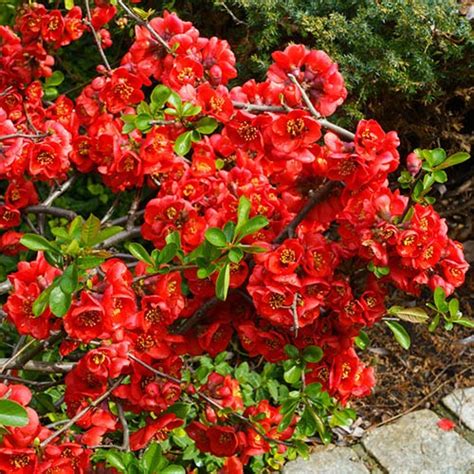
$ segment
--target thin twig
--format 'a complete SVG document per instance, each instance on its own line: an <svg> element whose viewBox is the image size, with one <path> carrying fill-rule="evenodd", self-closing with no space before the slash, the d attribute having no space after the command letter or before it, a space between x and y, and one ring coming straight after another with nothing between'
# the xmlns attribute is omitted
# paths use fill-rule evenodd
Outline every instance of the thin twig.
<svg viewBox="0 0 474 474"><path fill-rule="evenodd" d="M194 312L192 316L184 320L180 320L176 326L173 325L170 329L170 332L177 334L184 334L189 330L199 321L203 318L212 307L216 305L219 301L216 296L207 301L198 309Z"/></svg>
<svg viewBox="0 0 474 474"><path fill-rule="evenodd" d="M149 23L145 21L136 14L125 4L123 0L117 0L117 2L122 8L128 16L135 20L138 24L145 27L150 33L153 38L165 48L168 53L172 53L173 51L164 39L153 29Z"/></svg>
<svg viewBox="0 0 474 474"><path fill-rule="evenodd" d="M121 384L125 376L120 376L109 388L109 389L96 399L90 404L84 408L72 418L61 428L52 434L50 436L40 443L40 447L43 448L63 433L69 429L72 425L83 417L88 411L97 406L103 401L108 398L113 391Z"/></svg>
<svg viewBox="0 0 474 474"><path fill-rule="evenodd" d="M30 360L24 363L16 362L12 363L8 365L8 369L16 369L35 372L54 373L66 373L72 370L76 363L68 362L47 362L34 360ZM3 358L0 360L0 364L4 365L11 359Z"/></svg>
<svg viewBox="0 0 474 474"><path fill-rule="evenodd" d="M299 323L298 321L297 306L299 295L300 297L299 293L295 293L292 305L291 306L291 310L293 317L293 321L294 325L293 327L294 333L294 337L297 338L298 337Z"/></svg>
<svg viewBox="0 0 474 474"><path fill-rule="evenodd" d="M56 207L49 207L42 205L37 205L33 206L28 206L23 210L28 213L39 214L47 214L52 215L58 217L64 217L72 221L78 215L74 211L60 208Z"/></svg>
<svg viewBox="0 0 474 474"><path fill-rule="evenodd" d="M292 82L293 82L300 92L304 101L310 112L319 122L322 126L330 130L335 132L351 141L355 140L355 135L351 132L330 122L325 119L321 118L321 116L312 103L304 89L293 74L288 74L288 76Z"/></svg>
<svg viewBox="0 0 474 474"><path fill-rule="evenodd" d="M118 416L123 428L123 439L121 449L124 451L130 451L130 434L127 420L126 419L122 404L120 402L116 401Z"/></svg>
<svg viewBox="0 0 474 474"><path fill-rule="evenodd" d="M68 180L63 183L47 198L43 201L41 205L46 207L50 207L53 202L70 188L77 178L77 176L76 175L72 175Z"/></svg>
<svg viewBox="0 0 474 474"><path fill-rule="evenodd" d="M231 102L235 108L245 110L249 112L261 112L284 113L289 112L293 110L302 110L283 106L279 106L259 104L254 104L235 101ZM321 118L317 118L318 123L323 127L327 129L332 131L348 140L353 141L355 137L353 133L348 130L341 127L325 119Z"/></svg>
<svg viewBox="0 0 474 474"><path fill-rule="evenodd" d="M471 365L462 370L452 377L448 379L441 384L435 389L433 390L427 395L420 400L407 410L377 424L374 428L382 426L395 420L413 411L432 397L436 393L447 384L452 381L452 379L457 377L469 370L473 370L472 369Z"/></svg>
<svg viewBox="0 0 474 474"><path fill-rule="evenodd" d="M84 22L91 30L96 44L100 55L101 56L105 66L108 71L112 70L104 51L102 47L101 41L95 29L92 24L92 17L90 7L89 0L85 0L85 4L87 17L87 20L83 20Z"/></svg>
<svg viewBox="0 0 474 474"><path fill-rule="evenodd" d="M36 341L35 339L31 339L31 340L17 351L15 353L15 349L13 354L0 368L0 374L1 374L7 369L11 367L14 361L19 358L22 353L26 351L29 347L35 343Z"/></svg>
<svg viewBox="0 0 474 474"><path fill-rule="evenodd" d="M5 280L4 282L0 283L0 295L4 294L9 292L12 287L12 285L9 280Z"/></svg>
<svg viewBox="0 0 474 474"><path fill-rule="evenodd" d="M132 239L139 236L141 232L140 231L140 227L133 227L132 229L119 232L119 233L107 239L100 244L100 247L105 248L111 247L117 245L125 240Z"/></svg>
<svg viewBox="0 0 474 474"><path fill-rule="evenodd" d="M129 210L128 213L127 221L126 226L126 230L129 231L132 229L135 223L136 219L136 215L140 202L142 193L141 192L141 188L139 188L136 192Z"/></svg>
<svg viewBox="0 0 474 474"><path fill-rule="evenodd" d="M4 140L17 138L34 139L38 139L47 137L49 135L46 133L30 134L22 133L18 132L20 133L14 133L0 136L0 141L4 141Z"/></svg>
<svg viewBox="0 0 474 474"><path fill-rule="evenodd" d="M112 204L105 214L101 220L101 224L105 224L112 216L116 209L120 201L120 194L118 194L114 200Z"/></svg>
<svg viewBox="0 0 474 474"><path fill-rule="evenodd" d="M62 380L54 381L47 381L41 382L24 379L23 378L9 375L4 375L0 374L0 380L5 380L20 383L24 385L29 385L36 388L40 388L45 389L62 383Z"/></svg>
<svg viewBox="0 0 474 474"><path fill-rule="evenodd" d="M290 443L269 437L263 433L261 429L244 416L236 412L231 412L230 415L240 420L248 425L258 433L266 440L287 446L294 446ZM141 360L132 354L129 354L129 358L141 365L160 377L182 385L184 381L158 370ZM224 407L215 400L200 391L196 391L193 395L196 397L200 398L219 411L225 411Z"/></svg>
<svg viewBox="0 0 474 474"><path fill-rule="evenodd" d="M114 219L108 224L112 225L122 225L126 223L128 218L128 216L121 216L121 217ZM142 209L142 210L136 212L136 215L137 219L145 214L145 210Z"/></svg>
<svg viewBox="0 0 474 474"><path fill-rule="evenodd" d="M335 181L329 181L317 190L311 193L309 198L304 206L287 226L281 232L274 240L273 243L280 244L288 237L292 238L298 225L302 222L313 208L320 202L327 198L330 194L339 184Z"/></svg>

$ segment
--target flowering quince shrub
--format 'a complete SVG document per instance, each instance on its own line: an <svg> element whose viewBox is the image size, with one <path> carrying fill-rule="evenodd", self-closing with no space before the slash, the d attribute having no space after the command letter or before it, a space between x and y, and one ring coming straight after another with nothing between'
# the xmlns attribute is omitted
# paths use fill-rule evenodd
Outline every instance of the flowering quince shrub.
<svg viewBox="0 0 474 474"><path fill-rule="evenodd" d="M226 40L201 37L196 27L167 12L156 17L122 1L85 1L85 11L67 1L63 11L32 3L18 12L14 27L0 27L0 169L3 197L0 207L1 253L18 258L17 268L0 287L5 296L3 332L20 334L13 353L0 364L0 473L49 473L124 472L128 473L263 472L280 469L285 460L307 452L309 441L330 442L332 428L349 425L356 415L349 407L351 398L369 395L375 383L374 370L361 362L357 352L370 344L365 329L383 321L403 347L410 347L410 337L400 321L452 328L453 323L473 327L472 321L462 316L453 291L462 284L468 267L460 244L448 238L446 224L433 207L432 187L447 180L445 169L469 158L464 152L447 157L442 149L411 152L397 181L388 177L399 168L398 134L384 131L375 120L361 120L353 134L326 120L347 98L343 77L328 54L295 44L275 53L265 81L228 86L237 75L234 56ZM102 59L95 78L73 99L56 91L64 76L55 68L57 51L89 34L96 43ZM118 198L103 216L84 216L56 205L82 175L98 176ZM112 21L135 23L132 45L112 69L105 52L113 43L107 25ZM121 196L132 195L130 209L113 220ZM434 293L429 313L412 302ZM410 302L406 307L390 303L395 290Z"/></svg>

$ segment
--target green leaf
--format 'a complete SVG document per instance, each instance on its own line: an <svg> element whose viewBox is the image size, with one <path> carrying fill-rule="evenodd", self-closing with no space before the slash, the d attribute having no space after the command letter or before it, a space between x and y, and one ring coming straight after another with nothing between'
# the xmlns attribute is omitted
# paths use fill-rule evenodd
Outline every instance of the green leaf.
<svg viewBox="0 0 474 474"><path fill-rule="evenodd" d="M5 426L22 427L28 424L29 420L27 412L23 406L18 403L11 400L5 399L0 399L0 426Z"/></svg>
<svg viewBox="0 0 474 474"><path fill-rule="evenodd" d="M244 255L243 251L239 248L235 247L236 248L233 248L229 251L228 256L229 260L234 263L237 264L241 261Z"/></svg>
<svg viewBox="0 0 474 474"><path fill-rule="evenodd" d="M300 430L304 435L309 437L314 435L317 429L317 425L315 419L312 414L309 408L305 406L305 409L299 421L298 422L298 426Z"/></svg>
<svg viewBox="0 0 474 474"><path fill-rule="evenodd" d="M410 349L411 342L410 337L407 331L402 325L395 321L385 321L385 323L390 329L394 335L395 338L402 348L406 350Z"/></svg>
<svg viewBox="0 0 474 474"><path fill-rule="evenodd" d="M65 0L64 6L65 4L65 9L69 11L70 10L73 8L74 8L74 0Z"/></svg>
<svg viewBox="0 0 474 474"><path fill-rule="evenodd" d="M434 167L438 166L446 160L446 153L444 149L440 148L437 148L430 151L430 164Z"/></svg>
<svg viewBox="0 0 474 474"><path fill-rule="evenodd" d="M261 253L267 252L269 250L259 246L246 245L240 244L239 246L244 252L252 254Z"/></svg>
<svg viewBox="0 0 474 474"><path fill-rule="evenodd" d="M181 114L184 117L189 117L194 116L200 113L202 109L202 107L198 105L195 105L191 103L185 103Z"/></svg>
<svg viewBox="0 0 474 474"><path fill-rule="evenodd" d="M350 426L353 421L355 413L351 410L335 410L332 414L331 419L330 417L329 423L330 427L345 426Z"/></svg>
<svg viewBox="0 0 474 474"><path fill-rule="evenodd" d="M59 253L55 252L45 251L44 256L46 260L49 264L54 266L58 268L62 268L64 261L63 256Z"/></svg>
<svg viewBox="0 0 474 474"><path fill-rule="evenodd" d="M301 380L302 370L301 366L295 365L289 369L284 372L284 379L287 383L292 384L296 384L297 382Z"/></svg>
<svg viewBox="0 0 474 474"><path fill-rule="evenodd" d="M45 87L43 91L44 92L43 99L44 100L48 101L52 101L56 99L57 98L59 94L58 90L54 87Z"/></svg>
<svg viewBox="0 0 474 474"><path fill-rule="evenodd" d="M136 117L135 124L137 129L141 131L145 132L151 129L152 125L149 123L153 120L152 119L151 115L147 114L140 114Z"/></svg>
<svg viewBox="0 0 474 474"><path fill-rule="evenodd" d="M315 363L319 362L322 358L324 353L323 354L323 350L319 347L314 345L310 345L312 346L307 346L303 351L303 359L307 362L311 363Z"/></svg>
<svg viewBox="0 0 474 474"><path fill-rule="evenodd" d="M53 244L43 237L39 235L35 234L24 234L22 238L20 239L20 243L26 247L34 251L49 251L55 253L59 253L59 251Z"/></svg>
<svg viewBox="0 0 474 474"><path fill-rule="evenodd" d="M176 92L172 91L167 101L170 105L171 104L174 109L180 113L182 110L182 101L180 96Z"/></svg>
<svg viewBox="0 0 474 474"><path fill-rule="evenodd" d="M186 474L186 472L183 466L175 465L173 464L168 466L159 472L161 473L159 474Z"/></svg>
<svg viewBox="0 0 474 474"><path fill-rule="evenodd" d="M448 308L449 306L449 312L452 319L456 319L460 317L459 310L459 301L455 298L451 299L449 302Z"/></svg>
<svg viewBox="0 0 474 474"><path fill-rule="evenodd" d="M455 323L456 324L469 328L473 329L474 327L474 320L466 318L461 318L454 321Z"/></svg>
<svg viewBox="0 0 474 474"><path fill-rule="evenodd" d="M436 314L434 318L431 322L428 328L429 332L434 332L438 326L441 318L440 313Z"/></svg>
<svg viewBox="0 0 474 474"><path fill-rule="evenodd" d="M63 317L68 311L71 304L71 295L63 292L59 285L54 287L49 296L49 306L53 314L58 317Z"/></svg>
<svg viewBox="0 0 474 474"><path fill-rule="evenodd" d="M355 342L356 346L362 350L364 350L369 346L370 342L368 335L364 331L360 330L359 335L355 338Z"/></svg>
<svg viewBox="0 0 474 474"><path fill-rule="evenodd" d="M285 354L286 353L290 359L298 359L299 357L299 351L294 345L288 344L284 347Z"/></svg>
<svg viewBox="0 0 474 474"><path fill-rule="evenodd" d="M220 271L216 283L216 294L217 298L224 301L227 297L230 281L230 264L226 264Z"/></svg>
<svg viewBox="0 0 474 474"><path fill-rule="evenodd" d="M442 287L436 287L434 291L434 300L436 307L439 311L444 313L448 311L448 305L446 302L446 296L445 292Z"/></svg>
<svg viewBox="0 0 474 474"><path fill-rule="evenodd" d="M169 88L161 84L154 88L151 94L150 99L152 103L156 109L161 109L169 99L171 92Z"/></svg>
<svg viewBox="0 0 474 474"><path fill-rule="evenodd" d="M91 247L96 244L96 240L98 236L100 230L101 224L99 219L95 216L91 214L87 220L85 221L81 231L81 240L84 245Z"/></svg>
<svg viewBox="0 0 474 474"><path fill-rule="evenodd" d="M123 230L123 228L119 226L109 226L111 227L107 227L99 232L97 236L95 245L96 245L117 234Z"/></svg>
<svg viewBox="0 0 474 474"><path fill-rule="evenodd" d="M227 242L226 236L222 230L218 228L209 228L205 233L205 237L208 242L217 247L222 247L226 246Z"/></svg>
<svg viewBox="0 0 474 474"><path fill-rule="evenodd" d="M49 302L49 297L52 290L56 285L55 283L47 288L37 297L32 306L32 311L34 316L38 317L39 316L48 308Z"/></svg>
<svg viewBox="0 0 474 474"><path fill-rule="evenodd" d="M152 474L157 472L161 472L161 470L167 463L166 459L162 454L161 448L157 442L152 442L145 451L141 459L141 462L144 469L144 474Z"/></svg>
<svg viewBox="0 0 474 474"><path fill-rule="evenodd" d="M166 236L165 239L165 240L167 244L174 243L179 247L177 248L181 248L181 244L180 235L178 231L174 231Z"/></svg>
<svg viewBox="0 0 474 474"><path fill-rule="evenodd" d="M209 134L213 133L216 129L218 125L218 123L214 118L210 117L203 117L194 124L195 129L199 132L203 134Z"/></svg>
<svg viewBox="0 0 474 474"><path fill-rule="evenodd" d="M155 266L153 259L151 257L148 252L141 244L133 242L134 243L129 243L126 247L131 254L137 259L150 265L153 267Z"/></svg>
<svg viewBox="0 0 474 474"><path fill-rule="evenodd" d="M316 382L317 383L312 383L306 386L304 392L309 398L313 400L313 401L318 399L321 394L322 386L321 384Z"/></svg>
<svg viewBox="0 0 474 474"><path fill-rule="evenodd" d="M58 70L54 71L50 77L46 78L45 83L46 86L57 86L61 84L64 80L65 78L64 74L61 71Z"/></svg>
<svg viewBox="0 0 474 474"><path fill-rule="evenodd" d="M127 123L123 125L122 129L122 133L124 134L128 134L132 132L136 128L134 123Z"/></svg>
<svg viewBox="0 0 474 474"><path fill-rule="evenodd" d="M232 241L235 233L235 225L233 222L229 221L224 226L223 231L225 235L227 241L230 242Z"/></svg>
<svg viewBox="0 0 474 474"><path fill-rule="evenodd" d="M78 257L77 262L78 268L85 270L93 268L95 268L100 265L105 261L105 258L91 255L85 255L87 256L82 256Z"/></svg>
<svg viewBox="0 0 474 474"><path fill-rule="evenodd" d="M74 263L68 266L62 275L59 280L59 286L64 293L68 294L72 294L76 290L78 283L78 276L77 267Z"/></svg>
<svg viewBox="0 0 474 474"><path fill-rule="evenodd" d="M434 180L438 183L445 183L448 179L447 173L445 171L441 170L437 170L433 172L433 176Z"/></svg>
<svg viewBox="0 0 474 474"><path fill-rule="evenodd" d="M429 317L425 310L421 308L417 307L409 307L407 308L399 306L393 306L388 309L388 314L397 316L399 319L413 323L425 323Z"/></svg>
<svg viewBox="0 0 474 474"><path fill-rule="evenodd" d="M173 260L176 255L178 250L178 246L174 243L169 243L161 250L159 258L159 263L161 264L165 264Z"/></svg>
<svg viewBox="0 0 474 474"><path fill-rule="evenodd" d="M268 219L264 216L255 216L244 224L236 234L241 239L249 235L253 234L257 232L263 228L268 225Z"/></svg>
<svg viewBox="0 0 474 474"><path fill-rule="evenodd" d="M285 414L284 415L281 421L278 426L278 431L281 432L285 430L291 423L293 419L295 410L297 405L297 401L292 405L292 409Z"/></svg>
<svg viewBox="0 0 474 474"><path fill-rule="evenodd" d="M178 155L183 156L184 156L190 151L191 147L192 140L191 139L192 133L191 131L187 131L178 136L174 145L174 150Z"/></svg>
<svg viewBox="0 0 474 474"><path fill-rule="evenodd" d="M249 200L245 196L241 196L239 200L237 212L237 225L235 231L236 235L239 232L243 225L247 223L248 221L251 208L251 204Z"/></svg>
<svg viewBox="0 0 474 474"><path fill-rule="evenodd" d="M457 165L466 161L470 158L470 154L469 154L465 152L459 152L452 155L444 161L441 165L437 166L436 170L441 170L449 167Z"/></svg>
<svg viewBox="0 0 474 474"><path fill-rule="evenodd" d="M124 453L118 451L112 450L108 450L105 455L105 458L107 462L110 466L115 468L122 472L126 472L127 466L127 465L124 461Z"/></svg>

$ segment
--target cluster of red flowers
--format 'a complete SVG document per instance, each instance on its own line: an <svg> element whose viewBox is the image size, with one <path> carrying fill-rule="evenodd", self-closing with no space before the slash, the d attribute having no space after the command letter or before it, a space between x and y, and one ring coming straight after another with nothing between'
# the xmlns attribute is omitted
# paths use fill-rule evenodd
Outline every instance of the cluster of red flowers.
<svg viewBox="0 0 474 474"><path fill-rule="evenodd" d="M180 383L184 355L217 354L227 348L235 335L249 357L261 356L270 363L286 360L285 345L322 347L324 359L309 366L306 383L318 382L341 402L370 393L375 382L373 370L361 363L353 347L360 330L380 320L386 310L384 300L392 286L417 296L423 286L442 287L449 296L463 282L467 267L460 245L447 237L447 226L431 206L415 205L409 214L409 200L389 188L387 176L399 167L398 138L395 132L386 133L374 120L360 121L353 140L344 141L334 132L323 133L318 117L306 110L306 98L322 117L332 114L348 94L336 64L324 53L295 44L275 53L265 82L251 81L229 90L227 83L236 76L235 58L226 40L202 38L196 28L171 13L151 20L149 26L168 44L168 49L144 26L136 26L135 40L117 69L98 68L99 74L74 101L63 95L45 105L39 78L49 76L54 62L43 45L55 49L79 38L86 29L77 6L64 17L58 11L35 5L25 8L17 18L18 37L10 28L0 27L0 140L0 177L10 180L0 210L0 230L19 226L23 209L38 203L34 181L63 181L72 168L84 173L98 172L114 192L147 185L158 192L146 205L141 236L160 249L171 232L179 232L183 250L189 253L203 242L205 230L234 221L239 200L243 195L251 202L251 216L264 215L270 224L243 242L264 247L265 252L231 265L230 288L248 292L247 299L232 291L226 301L211 306L196 327L184 334L174 334L170 327L177 319L191 317L215 292L217 274L201 279L193 267L142 279L138 285L133 279L146 275L146 264L138 263L133 274L120 258L112 258L90 275L87 288L78 293L63 320L55 317L48 308L36 318L31 305L62 271L49 264L40 252L33 262L21 262L9 278L13 288L4 309L19 333L44 340L59 329L68 334L60 349L64 356L83 344L100 343L86 353L66 377L65 399L70 418L107 391L111 380L127 375L130 379L111 392L127 412L151 414L144 426L131 434L131 449L143 449L152 439L161 440L185 422L166 410L183 396L192 396L193 388ZM259 431L246 424L236 425L210 407L199 421L194 421L185 428L200 450L228 458L228 472L239 472L250 457L270 451L269 439L288 440L295 424L278 433L281 411L266 401L245 409L237 380L213 373L199 390L221 406L259 420ZM32 446L33 439L45 439L50 431L40 427L36 414L29 409L30 424L4 437L0 449L0 469L9 472L83 472L91 452L80 447L98 445L105 434L120 429L120 420L102 403L90 410L75 423L85 431L71 443L52 442L39 456ZM170 115L146 133L135 130L129 135L122 133L124 113L131 114L145 97L144 88L160 82L203 111L184 124ZM177 138L202 116L211 116L221 124L220 130L193 143L188 157L178 156L173 147ZM288 227L307 202L308 192L322 189L333 186L289 235ZM92 27L97 31L115 16L116 8L101 0L92 11ZM2 252L18 253L21 234L9 229L0 239ZM30 396L27 389L10 386L12 398L27 406ZM369 272L370 265L387 269L382 277ZM99 35L105 47L111 39L104 28Z"/></svg>
<svg viewBox="0 0 474 474"><path fill-rule="evenodd" d="M56 472L67 473L84 473L90 463L91 450L76 442L65 442L47 446L39 459L35 445L44 440L51 434L51 430L41 425L37 412L28 406L32 398L31 391L23 385L15 384L7 385L0 383L0 398L5 398L19 404L25 408L28 416L28 424L21 427L9 427L0 444L0 472L16 474L44 474Z"/></svg>

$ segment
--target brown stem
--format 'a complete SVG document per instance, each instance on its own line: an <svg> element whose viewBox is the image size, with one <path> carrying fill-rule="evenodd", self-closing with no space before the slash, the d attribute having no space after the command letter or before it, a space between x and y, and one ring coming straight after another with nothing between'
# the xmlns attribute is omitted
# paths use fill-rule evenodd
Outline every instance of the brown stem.
<svg viewBox="0 0 474 474"><path fill-rule="evenodd" d="M122 443L121 450L126 451L130 451L130 433L127 420L126 419L122 404L120 402L116 401L117 408L119 420L122 425L123 431L123 439Z"/></svg>
<svg viewBox="0 0 474 474"><path fill-rule="evenodd" d="M302 222L309 213L315 206L317 204L329 196L334 189L340 185L335 181L329 181L317 190L311 193L306 203L300 211L279 235L274 239L273 243L280 244L287 238L292 238L298 225Z"/></svg>
<svg viewBox="0 0 474 474"><path fill-rule="evenodd" d="M261 429L244 416L236 412L232 412L229 414L245 423L253 429L269 442L273 442L287 446L292 446L292 444L284 441L279 440L269 437L263 433ZM128 354L130 358L160 377L174 382L181 385L185 382L156 369L141 360L132 354ZM225 411L224 407L215 400L200 391L196 391L193 395L196 397L201 399L219 411Z"/></svg>
<svg viewBox="0 0 474 474"><path fill-rule="evenodd" d="M3 141L9 139L19 138L32 139L37 139L44 138L49 135L47 133L29 134L23 133L17 132L19 133L14 133L0 136L0 141Z"/></svg>
<svg viewBox="0 0 474 474"><path fill-rule="evenodd" d="M101 44L101 41L95 29L92 24L92 17L90 7L89 0L85 0L85 4L87 16L87 20L83 20L86 25L91 29L94 39L105 66L108 71L113 71L109 63Z"/></svg>
<svg viewBox="0 0 474 474"><path fill-rule="evenodd" d="M73 211L64 209L56 207L50 207L42 205L36 205L34 206L28 206L23 210L28 213L39 214L47 214L58 217L64 217L72 221L78 215Z"/></svg>
<svg viewBox="0 0 474 474"><path fill-rule="evenodd" d="M119 232L119 233L107 239L100 244L100 247L105 248L111 247L120 243L126 240L134 238L140 236L140 227L133 227L132 229Z"/></svg>
<svg viewBox="0 0 474 474"><path fill-rule="evenodd" d="M164 39L153 29L149 23L145 21L137 15L127 6L123 0L118 0L117 2L122 8L128 16L135 20L138 24L146 28L150 33L153 38L165 48L168 53L172 53L173 51Z"/></svg>
<svg viewBox="0 0 474 474"><path fill-rule="evenodd" d="M96 407L103 401L108 398L111 394L122 382L125 376L120 376L115 382L114 384L109 387L109 389L91 403L91 404L84 408L72 418L61 428L52 434L42 442L39 444L42 449L59 436L70 428L73 424L79 420L91 409Z"/></svg>

